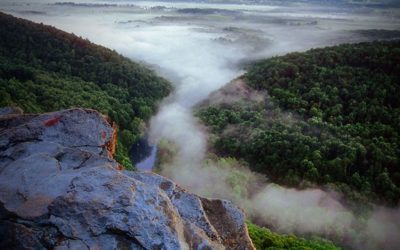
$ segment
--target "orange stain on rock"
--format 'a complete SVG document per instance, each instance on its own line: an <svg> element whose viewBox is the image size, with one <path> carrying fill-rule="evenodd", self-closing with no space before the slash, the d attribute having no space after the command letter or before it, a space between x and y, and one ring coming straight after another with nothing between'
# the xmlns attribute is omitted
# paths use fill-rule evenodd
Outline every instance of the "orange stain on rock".
<svg viewBox="0 0 400 250"><path fill-rule="evenodd" d="M57 124L57 122L58 124L61 118L60 116L57 117L55 117L44 122L44 125L50 127L48 126L53 126Z"/></svg>

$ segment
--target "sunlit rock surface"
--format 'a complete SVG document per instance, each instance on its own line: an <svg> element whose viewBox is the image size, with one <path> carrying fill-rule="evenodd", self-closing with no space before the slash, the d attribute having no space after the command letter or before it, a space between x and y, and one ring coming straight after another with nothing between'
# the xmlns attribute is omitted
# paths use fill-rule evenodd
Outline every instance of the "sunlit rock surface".
<svg viewBox="0 0 400 250"><path fill-rule="evenodd" d="M0 249L201 249L254 249L248 236L243 213L231 203L227 201L201 198L184 190L171 181L157 174L126 171L111 158L115 148L116 130L101 114L93 110L73 109L38 115L24 114L18 109L0 110Z"/></svg>

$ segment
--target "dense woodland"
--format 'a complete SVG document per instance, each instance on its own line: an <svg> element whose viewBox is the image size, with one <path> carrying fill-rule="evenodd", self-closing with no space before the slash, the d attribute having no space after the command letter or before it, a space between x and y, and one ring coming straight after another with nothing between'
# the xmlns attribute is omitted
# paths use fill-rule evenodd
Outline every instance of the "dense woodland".
<svg viewBox="0 0 400 250"><path fill-rule="evenodd" d="M341 249L333 244L329 241L316 237L309 239L300 238L293 235L281 235L277 234L266 228L260 227L249 222L247 223L249 234L256 249L261 250L306 250L310 249L321 250L337 250Z"/></svg>
<svg viewBox="0 0 400 250"><path fill-rule="evenodd" d="M266 100L260 103L245 103L225 104L202 108L197 114L213 131L212 143L217 153L223 156L235 157L246 160L253 170L263 173L276 182L293 187L308 187L316 184L330 186L345 192L351 199L367 201L383 201L394 206L399 202L400 192L400 41L391 41L343 45L320 49L314 49L304 53L294 53L257 62L249 68L248 73L243 77L249 86L264 93Z"/></svg>
<svg viewBox="0 0 400 250"><path fill-rule="evenodd" d="M156 110L158 101L169 94L172 86L165 80L157 76L153 72L106 48L94 44L77 36L62 31L50 26L35 23L0 13L0 106L19 106L26 112L47 112L72 107L92 108L98 110L107 115L119 125L119 141L116 159L127 167L131 166L128 154L129 146L139 138L144 127L144 123Z"/></svg>

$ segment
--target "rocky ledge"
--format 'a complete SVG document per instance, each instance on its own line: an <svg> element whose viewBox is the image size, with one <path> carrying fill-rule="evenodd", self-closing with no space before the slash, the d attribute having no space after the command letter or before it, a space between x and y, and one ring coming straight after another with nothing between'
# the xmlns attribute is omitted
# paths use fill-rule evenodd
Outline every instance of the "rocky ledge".
<svg viewBox="0 0 400 250"><path fill-rule="evenodd" d="M189 193L164 177L151 173L125 171L112 157L115 148L116 130L101 114L93 110L73 109L37 115L23 113L18 109L1 109L0 114L0 249L241 249L254 249L248 236L244 214L229 201L205 199Z"/></svg>

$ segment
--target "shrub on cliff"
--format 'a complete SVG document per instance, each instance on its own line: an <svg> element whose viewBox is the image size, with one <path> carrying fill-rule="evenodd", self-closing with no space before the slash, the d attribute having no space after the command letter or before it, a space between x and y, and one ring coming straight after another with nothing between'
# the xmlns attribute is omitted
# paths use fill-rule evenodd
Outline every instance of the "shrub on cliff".
<svg viewBox="0 0 400 250"><path fill-rule="evenodd" d="M281 235L273 232L266 228L260 227L249 222L247 224L250 237L257 250L294 250L303 249L332 250L337 250L341 249L337 247L330 242L329 241L314 237L313 239L309 239L299 238L293 235Z"/></svg>

